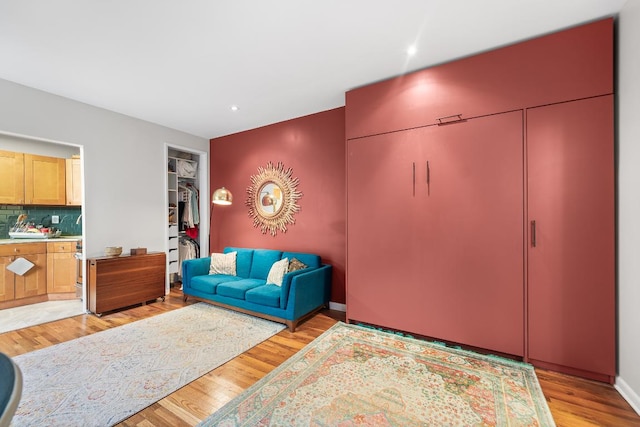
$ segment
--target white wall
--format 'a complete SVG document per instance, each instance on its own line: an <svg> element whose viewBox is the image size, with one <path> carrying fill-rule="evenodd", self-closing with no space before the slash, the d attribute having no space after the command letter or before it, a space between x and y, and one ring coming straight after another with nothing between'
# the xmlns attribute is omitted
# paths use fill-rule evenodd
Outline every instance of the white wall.
<svg viewBox="0 0 640 427"><path fill-rule="evenodd" d="M126 252L133 247L146 247L150 251L164 251L167 222L167 209L165 205L166 157L166 143L208 152L209 144L208 140L37 90L0 79L0 131L74 144L83 146L85 197L83 205L85 238L84 247L86 255L90 257L103 255L105 246L122 246Z"/></svg>
<svg viewBox="0 0 640 427"><path fill-rule="evenodd" d="M619 133L618 210L618 275L619 375L616 381L616 387L640 414L640 116L640 51L637 46L640 39L640 1L630 0L625 5L619 16L618 27L619 50L618 55L618 129Z"/></svg>

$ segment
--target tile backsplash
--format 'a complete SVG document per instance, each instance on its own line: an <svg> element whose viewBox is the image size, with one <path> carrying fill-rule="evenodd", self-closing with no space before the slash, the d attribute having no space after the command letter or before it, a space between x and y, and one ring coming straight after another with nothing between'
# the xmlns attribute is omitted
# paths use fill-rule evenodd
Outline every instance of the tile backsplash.
<svg viewBox="0 0 640 427"><path fill-rule="evenodd" d="M63 235L82 235L82 223L76 224L78 218L81 214L81 207L39 206L28 206L0 205L0 239L5 239L9 238L9 230L15 223L19 215L24 214L28 216L27 222L33 222L37 225L52 226L60 229ZM59 216L59 224L54 224L50 223L53 215Z"/></svg>

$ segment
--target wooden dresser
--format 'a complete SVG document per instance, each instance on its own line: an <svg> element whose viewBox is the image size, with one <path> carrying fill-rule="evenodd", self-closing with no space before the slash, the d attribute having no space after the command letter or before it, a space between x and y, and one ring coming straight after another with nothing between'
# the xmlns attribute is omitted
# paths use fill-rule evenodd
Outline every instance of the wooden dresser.
<svg viewBox="0 0 640 427"><path fill-rule="evenodd" d="M165 253L160 252L134 256L126 255L114 257L101 257L88 259L87 263L89 310L94 313L100 315L105 312L161 298L165 297L165 274L166 264Z"/></svg>

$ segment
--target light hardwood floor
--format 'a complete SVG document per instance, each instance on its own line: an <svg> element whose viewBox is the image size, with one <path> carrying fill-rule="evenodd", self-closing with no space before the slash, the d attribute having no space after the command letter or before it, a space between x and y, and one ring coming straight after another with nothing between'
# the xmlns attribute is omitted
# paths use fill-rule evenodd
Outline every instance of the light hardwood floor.
<svg viewBox="0 0 640 427"><path fill-rule="evenodd" d="M261 378L318 336L343 317L340 313L326 311L317 315L300 325L294 334L285 330L124 421L119 426L194 426ZM595 426L640 426L640 418L612 386L600 383L542 370L537 370L540 383L558 427ZM180 291L173 291L166 301L135 307L98 318L92 315L82 315L20 330L0 334L0 351L14 356L176 309L193 302L183 303Z"/></svg>

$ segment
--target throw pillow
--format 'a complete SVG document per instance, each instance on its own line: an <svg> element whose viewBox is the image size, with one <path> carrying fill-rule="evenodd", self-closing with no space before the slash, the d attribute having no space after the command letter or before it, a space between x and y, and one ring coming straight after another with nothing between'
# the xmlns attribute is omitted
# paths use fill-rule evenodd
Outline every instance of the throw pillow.
<svg viewBox="0 0 640 427"><path fill-rule="evenodd" d="M282 286L283 277L287 271L289 262L287 257L283 259L274 263L269 271L266 283L269 284L274 284L278 286Z"/></svg>
<svg viewBox="0 0 640 427"><path fill-rule="evenodd" d="M290 272L304 269L308 267L308 266L297 259L293 257L289 263L288 272Z"/></svg>
<svg viewBox="0 0 640 427"><path fill-rule="evenodd" d="M236 256L237 252L231 252L226 254L218 253L212 253L209 274L222 274L236 276Z"/></svg>

